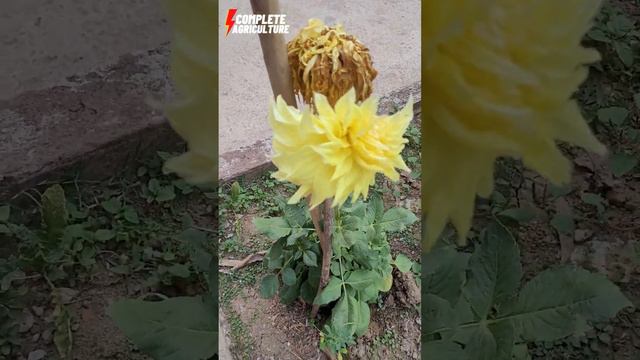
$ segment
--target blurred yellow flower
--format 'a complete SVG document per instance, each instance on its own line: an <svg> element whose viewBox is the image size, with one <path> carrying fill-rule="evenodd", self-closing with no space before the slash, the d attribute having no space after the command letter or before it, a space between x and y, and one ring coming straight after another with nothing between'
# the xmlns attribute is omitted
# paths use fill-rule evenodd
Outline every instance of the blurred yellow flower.
<svg viewBox="0 0 640 360"><path fill-rule="evenodd" d="M311 195L311 208L315 207L326 199L333 198L333 206L341 206L351 194L353 201L360 196L367 198L369 186L375 182L375 173L380 172L395 181L399 179L399 174L396 169L409 171L400 154L407 140L402 137L413 116L411 99L400 112L386 116L377 115L377 98L371 97L360 104L357 103L355 90L351 89L332 107L324 95L315 94L314 100L317 113L311 112L308 108L302 111L287 105L280 96L270 107L269 119L273 132L273 155L272 160L278 170L273 176L280 180L286 180L300 187L288 202L295 203L307 195Z"/></svg>
<svg viewBox="0 0 640 360"><path fill-rule="evenodd" d="M594 50L583 48L580 43L599 7L601 0L520 0L428 0L423 3L423 68L422 85L425 90L423 101L423 125L424 129L423 166L424 208L427 214L425 251L432 247L448 220L456 227L460 239L463 243L471 224L476 194L487 197L492 191L495 159L500 156L520 157L525 164L557 184L570 180L571 165L558 148L556 141L572 143L598 153L605 153L605 147L593 136L572 96L579 84L586 79L588 71L584 65L598 60L600 55Z"/></svg>
<svg viewBox="0 0 640 360"><path fill-rule="evenodd" d="M377 73L373 66L368 49L353 36L346 33L340 25L333 27L326 26L320 19L310 19L308 25L295 37L288 43L288 55L295 93L301 95L306 104L313 103L313 93L320 93L326 95L331 106L351 88L355 88L357 101L362 101L369 97L372 91L372 82Z"/></svg>
<svg viewBox="0 0 640 360"><path fill-rule="evenodd" d="M179 0L168 0L167 5L175 35L172 45L171 62L171 77L180 97L164 109L174 130L188 143L189 151L166 161L164 168L166 172L175 172L189 182L201 184L214 184L217 180L217 133L217 101L215 92L218 80L217 67L217 43L211 40L211 35L217 33L215 18L217 14L217 0L202 0L186 2Z"/></svg>

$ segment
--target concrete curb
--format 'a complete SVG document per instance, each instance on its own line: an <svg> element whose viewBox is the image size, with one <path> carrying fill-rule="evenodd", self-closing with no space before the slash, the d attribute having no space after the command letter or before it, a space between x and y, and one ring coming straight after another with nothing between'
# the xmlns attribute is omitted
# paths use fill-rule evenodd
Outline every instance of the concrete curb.
<svg viewBox="0 0 640 360"><path fill-rule="evenodd" d="M169 126L161 112L149 105L149 99L164 99L170 97L172 89L168 76L168 48L164 46L156 49L135 54L122 56L116 64L81 76L68 77L66 84L41 90L28 91L8 100L0 101L0 199L4 199L31 187L46 179L59 179L72 172L84 179L102 179L115 175L132 164L132 160L156 149L177 150L181 148L181 140Z"/></svg>
<svg viewBox="0 0 640 360"><path fill-rule="evenodd" d="M183 149L183 143L170 127L161 112L149 105L149 99L165 99L171 96L172 88L168 75L168 48L164 46L153 50L122 56L117 64L84 75L67 78L68 84L23 93L11 99L0 102L0 199L6 199L45 180L69 178L70 173L82 179L104 179L139 165L132 161L158 150L173 151ZM219 180L227 182L241 176L251 177L272 166L269 159L271 150L270 137L247 147L225 153L220 155ZM380 113L386 113L403 106L410 96L418 108L420 101L420 82L416 82L382 97L380 101Z"/></svg>
<svg viewBox="0 0 640 360"><path fill-rule="evenodd" d="M273 165L270 160L271 148L271 138L259 141L252 145L241 149L227 152L219 155L219 178L222 183L228 182L238 177L243 176L250 178L268 169L273 168ZM402 107L411 97L414 104L414 113L420 113L421 89L420 82L416 82L406 87L402 88L380 98L379 113L388 113Z"/></svg>

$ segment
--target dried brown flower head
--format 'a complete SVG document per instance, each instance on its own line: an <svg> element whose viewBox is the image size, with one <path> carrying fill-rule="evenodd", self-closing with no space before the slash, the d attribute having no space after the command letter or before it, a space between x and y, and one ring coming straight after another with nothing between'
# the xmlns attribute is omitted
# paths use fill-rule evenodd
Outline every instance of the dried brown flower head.
<svg viewBox="0 0 640 360"><path fill-rule="evenodd" d="M378 73L373 67L369 50L352 35L345 33L341 26L328 27L320 19L310 19L308 25L300 31L298 35L288 43L288 58L292 73L294 92L302 97L305 103L312 104L314 92L325 95L332 106L351 88L355 88L357 101L362 101L369 97L372 91L372 82Z"/></svg>

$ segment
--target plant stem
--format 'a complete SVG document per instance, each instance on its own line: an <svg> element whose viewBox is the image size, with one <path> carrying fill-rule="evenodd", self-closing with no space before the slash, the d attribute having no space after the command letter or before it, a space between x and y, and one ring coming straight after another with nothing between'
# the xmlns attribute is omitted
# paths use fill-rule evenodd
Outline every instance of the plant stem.
<svg viewBox="0 0 640 360"><path fill-rule="evenodd" d="M331 204L331 200L325 200L322 205L323 207L322 215L318 210L317 216L317 220L314 220L314 224L321 217L323 218L323 228L320 232L319 226L315 226L318 233L322 255L321 274L316 297L320 294L329 281L331 260L332 258L332 230L334 213ZM312 308L311 317L316 318L320 306L315 303ZM313 221L314 215L312 209L311 215Z"/></svg>

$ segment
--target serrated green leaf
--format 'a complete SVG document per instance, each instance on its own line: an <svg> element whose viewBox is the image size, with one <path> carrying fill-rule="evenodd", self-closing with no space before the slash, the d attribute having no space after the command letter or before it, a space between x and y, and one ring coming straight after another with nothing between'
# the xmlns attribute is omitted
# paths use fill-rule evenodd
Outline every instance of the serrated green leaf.
<svg viewBox="0 0 640 360"><path fill-rule="evenodd" d="M294 205L285 205L283 209L284 213L284 217L288 224L292 227L304 227L310 218L309 213L307 207L299 204Z"/></svg>
<svg viewBox="0 0 640 360"><path fill-rule="evenodd" d="M268 274L263 277L261 281L260 287L260 291L261 297L266 298L272 298L278 292L279 282L277 276L273 274Z"/></svg>
<svg viewBox="0 0 640 360"><path fill-rule="evenodd" d="M573 334L579 334L586 329L586 321L602 322L615 316L619 310L633 304L621 293L620 289L602 275L591 273L583 269L570 267L545 270L525 285L519 295L517 302L502 313L512 321L517 332L527 341L554 341Z"/></svg>
<svg viewBox="0 0 640 360"><path fill-rule="evenodd" d="M512 360L513 349L516 341L516 334L512 322L508 320L489 325L488 328L492 333L496 343L496 351L495 360Z"/></svg>
<svg viewBox="0 0 640 360"><path fill-rule="evenodd" d="M628 115L628 111L626 108L614 106L614 107L601 108L597 112L598 119L602 122L606 124L611 123L618 126L622 125L625 121Z"/></svg>
<svg viewBox="0 0 640 360"><path fill-rule="evenodd" d="M394 264L398 269L400 271L404 273L410 271L413 264L412 260L411 260L406 256L403 254L398 254L395 260L394 259Z"/></svg>
<svg viewBox="0 0 640 360"><path fill-rule="evenodd" d="M469 342L465 346L465 352L468 358L476 360L496 360L497 346L496 341L493 336L493 335L486 326L479 326L474 328L469 336Z"/></svg>
<svg viewBox="0 0 640 360"><path fill-rule="evenodd" d="M393 208L385 212L382 218L377 224L385 231L391 232L404 230L406 226L410 225L417 221L417 217L409 210L402 208L396 207L398 208Z"/></svg>
<svg viewBox="0 0 640 360"><path fill-rule="evenodd" d="M423 280L421 289L423 296L426 294L433 294L447 300L453 304L457 303L461 292L462 287L466 279L465 271L466 271L469 255L457 251L453 245L434 249L423 256Z"/></svg>
<svg viewBox="0 0 640 360"><path fill-rule="evenodd" d="M458 325L458 319L456 314L448 301L432 294L428 294L422 293L422 332L424 336L440 333L446 331L450 332L456 330Z"/></svg>
<svg viewBox="0 0 640 360"><path fill-rule="evenodd" d="M336 300L340 297L342 290L342 281L339 277L332 276L328 283L322 291L316 298L313 303L319 305L324 305Z"/></svg>
<svg viewBox="0 0 640 360"><path fill-rule="evenodd" d="M492 223L486 228L482 244L475 251L469 261L469 276L463 291L474 312L479 319L486 319L492 307L501 305L514 296L519 286L522 275L522 269L519 259L520 255L518 246L509 232L498 224Z"/></svg>
<svg viewBox="0 0 640 360"><path fill-rule="evenodd" d="M295 272L292 268L288 267L283 269L282 274L282 280L285 285L290 286L291 286L296 283L296 274Z"/></svg>
<svg viewBox="0 0 640 360"><path fill-rule="evenodd" d="M203 359L208 359L217 353L218 343L218 325L216 305L211 301L206 301L201 297L177 297L158 302L153 302L129 299L117 301L109 307L108 313L132 342L141 350L156 359L163 360Z"/></svg>
<svg viewBox="0 0 640 360"><path fill-rule="evenodd" d="M636 167L638 163L638 156L630 155L623 153L618 153L611 156L610 161L610 166L613 174L618 177L625 175Z"/></svg>
<svg viewBox="0 0 640 360"><path fill-rule="evenodd" d="M277 240L290 234L292 229L285 219L281 217L274 217L270 218L255 218L253 221L254 226L259 233L263 234L272 240Z"/></svg>

